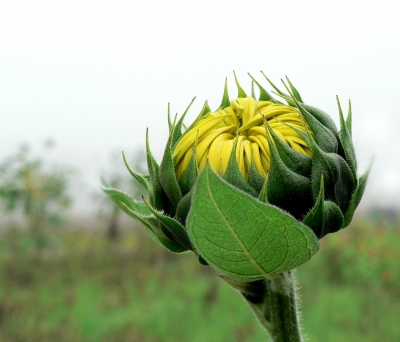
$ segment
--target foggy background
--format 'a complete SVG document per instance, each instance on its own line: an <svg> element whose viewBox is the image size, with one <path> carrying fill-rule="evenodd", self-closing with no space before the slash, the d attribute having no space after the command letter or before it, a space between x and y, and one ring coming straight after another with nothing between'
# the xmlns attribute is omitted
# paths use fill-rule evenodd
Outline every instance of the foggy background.
<svg viewBox="0 0 400 342"><path fill-rule="evenodd" d="M373 157L373 166L366 192L361 205L364 210L375 207L398 209L400 196L400 145L399 124L400 61L398 7L395 1L208 1L0 1L0 159L14 152L22 142L30 143L40 156L44 139L53 138L57 144L48 157L66 165L73 165L79 170L75 184L75 212L84 213L93 207L89 193L98 190L100 174L114 167L109 158L110 151L123 150L129 153L144 147L145 131L149 128L150 142L155 158L161 159L168 134L167 105L171 102L171 114L182 114L193 97L197 97L185 123L190 123L207 99L212 109L219 107L222 96L224 80L228 76L231 99L237 96L232 70L236 73L243 88L249 93L251 82L248 71L268 90L272 89L261 74L260 69L279 87L280 79L288 75L306 102L327 112L339 123L335 95L339 96L345 114L349 98L353 103L353 137L359 164L359 174L364 173Z"/></svg>

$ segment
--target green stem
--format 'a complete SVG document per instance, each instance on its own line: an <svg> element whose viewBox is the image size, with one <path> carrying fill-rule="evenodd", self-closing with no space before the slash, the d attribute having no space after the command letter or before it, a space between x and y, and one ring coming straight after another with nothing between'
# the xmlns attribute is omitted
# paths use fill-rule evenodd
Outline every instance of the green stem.
<svg viewBox="0 0 400 342"><path fill-rule="evenodd" d="M258 320L271 336L273 342L288 342L290 341L297 342L302 342L300 330L298 309L296 301L296 294L295 279L291 271L276 275L271 279L266 280L266 286L262 303L255 304L248 301Z"/></svg>
<svg viewBox="0 0 400 342"><path fill-rule="evenodd" d="M273 328L271 324L264 316L262 308L262 305L255 304L248 301L247 302L253 311L259 322L268 333L272 336L273 332Z"/></svg>

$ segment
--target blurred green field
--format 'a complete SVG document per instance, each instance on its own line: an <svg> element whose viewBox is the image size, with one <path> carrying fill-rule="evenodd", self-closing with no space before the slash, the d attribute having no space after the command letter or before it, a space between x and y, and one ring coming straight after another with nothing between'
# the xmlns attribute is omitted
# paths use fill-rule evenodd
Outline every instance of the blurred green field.
<svg viewBox="0 0 400 342"><path fill-rule="evenodd" d="M46 235L31 235L15 230L2 233L0 244L0 341L119 341L123 342L188 341L192 342L247 341L252 342L267 341L268 337L258 325L251 311L240 295L218 278L211 268L199 265L193 254L175 255L167 252L137 229L133 228L112 242L102 232L61 229ZM320 252L309 262L298 269L303 317L302 321L309 341L398 341L400 337L400 226L373 225L359 219L344 231L323 238Z"/></svg>

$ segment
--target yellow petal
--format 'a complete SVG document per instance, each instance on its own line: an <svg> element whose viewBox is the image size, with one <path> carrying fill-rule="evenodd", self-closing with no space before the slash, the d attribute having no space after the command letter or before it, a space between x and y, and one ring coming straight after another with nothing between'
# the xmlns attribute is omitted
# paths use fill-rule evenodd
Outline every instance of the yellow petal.
<svg viewBox="0 0 400 342"><path fill-rule="evenodd" d="M256 143L251 143L252 153L252 158L257 171L263 176L265 177L266 176L266 172L262 164L261 160L260 149L258 144Z"/></svg>
<svg viewBox="0 0 400 342"><path fill-rule="evenodd" d="M243 136L239 136L237 137L236 154L236 158L238 165L239 168L243 176L246 177L246 171L244 159L244 147L242 143L243 139L245 139L245 137Z"/></svg>
<svg viewBox="0 0 400 342"><path fill-rule="evenodd" d="M262 155L269 160L269 145L266 137L265 137L261 135L258 135L254 136L249 136L248 138L249 140L258 144L261 154Z"/></svg>
<svg viewBox="0 0 400 342"><path fill-rule="evenodd" d="M248 139L244 139L242 142L244 153L244 157L246 172L248 172L251 166L252 158L252 152L251 143Z"/></svg>
<svg viewBox="0 0 400 342"><path fill-rule="evenodd" d="M173 156L175 163L179 162L179 161L183 156L193 145L197 135L199 140L203 138L204 135L210 133L213 129L218 127L224 119L225 115L216 116L208 114L205 118L201 119L197 125L183 135L174 150Z"/></svg>
<svg viewBox="0 0 400 342"><path fill-rule="evenodd" d="M224 174L227 168L230 156L232 152L234 141L234 139L230 139L232 140L225 140L223 143L221 150L221 157L220 168L222 172L222 174Z"/></svg>
<svg viewBox="0 0 400 342"><path fill-rule="evenodd" d="M223 133L216 138L215 138L211 145L209 150L208 157L211 167L217 172L222 172L222 168L220 171L222 157L223 159L224 157L224 153L223 149L224 145L229 140L233 140L234 136L231 134L227 133Z"/></svg>

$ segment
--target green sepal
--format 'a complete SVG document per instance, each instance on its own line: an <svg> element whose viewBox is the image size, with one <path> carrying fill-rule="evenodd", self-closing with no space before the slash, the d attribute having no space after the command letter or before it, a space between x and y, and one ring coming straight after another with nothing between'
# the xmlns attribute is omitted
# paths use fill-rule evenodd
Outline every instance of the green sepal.
<svg viewBox="0 0 400 342"><path fill-rule="evenodd" d="M205 101L205 102L198 117L193 125L198 124L197 123L197 121L204 117L206 115L210 112L211 112L211 109L208 104L208 101ZM192 125L190 127L189 125L188 131L192 126Z"/></svg>
<svg viewBox="0 0 400 342"><path fill-rule="evenodd" d="M302 176L309 177L311 173L312 163L312 158L307 155L298 152L294 150L287 144L281 140L274 130L270 128L266 120L266 128L270 133L272 137L280 157L285 165L292 171ZM288 124L281 122L291 128L302 135L308 141L308 136L302 132Z"/></svg>
<svg viewBox="0 0 400 342"><path fill-rule="evenodd" d="M293 98L297 107L305 120L310 127L314 135L314 138L319 147L325 152L330 153L337 153L338 149L338 142L334 134L327 128L323 125L312 115L305 109L305 107L294 98Z"/></svg>
<svg viewBox="0 0 400 342"><path fill-rule="evenodd" d="M192 198L192 205L187 220L187 227L190 239L195 250L211 265L220 272L235 280L244 281L253 281L268 278L275 274L290 270L309 260L319 250L319 241L311 229L296 220L290 215L276 207L263 203L228 183L213 171L208 163L200 173L197 180Z"/></svg>
<svg viewBox="0 0 400 342"><path fill-rule="evenodd" d="M286 75L286 79L288 83L294 98L298 101L298 102L303 103L303 101L301 97L299 92L298 91L291 82L289 78Z"/></svg>
<svg viewBox="0 0 400 342"><path fill-rule="evenodd" d="M177 219L185 225L187 216L189 212L191 204L191 198L193 189L192 189L185 195L184 195L177 208L176 215Z"/></svg>
<svg viewBox="0 0 400 342"><path fill-rule="evenodd" d="M258 194L261 191L264 185L265 181L265 177L262 176L257 170L255 166L254 161L252 161L248 174L248 183Z"/></svg>
<svg viewBox="0 0 400 342"><path fill-rule="evenodd" d="M290 96L284 93L271 81L269 79L262 71L261 72L266 79L269 83L275 90L277 95L282 98L287 102L289 106L295 107L295 103ZM274 91L273 93L275 94Z"/></svg>
<svg viewBox="0 0 400 342"><path fill-rule="evenodd" d="M221 104L218 109L223 109L230 106L230 101L228 92L227 79L228 78L225 78L224 91L222 100Z"/></svg>
<svg viewBox="0 0 400 342"><path fill-rule="evenodd" d="M266 179L262 188L259 194L258 199L260 201L264 203L266 203L270 204L268 200L267 193L267 179Z"/></svg>
<svg viewBox="0 0 400 342"><path fill-rule="evenodd" d="M159 170L159 166L152 154L150 148L149 143L148 130L146 130L146 152L148 169L149 173L150 183L150 187L148 192L150 201L153 207L159 210L163 209L163 192L158 176Z"/></svg>
<svg viewBox="0 0 400 342"><path fill-rule="evenodd" d="M338 130L335 123L329 115L320 109L303 103L303 107L317 120L332 133L335 137L338 145L336 153L344 157L344 153L342 144L340 139Z"/></svg>
<svg viewBox="0 0 400 342"><path fill-rule="evenodd" d="M254 81L252 81L251 86L251 97L254 99L256 99L254 89Z"/></svg>
<svg viewBox="0 0 400 342"><path fill-rule="evenodd" d="M334 122L330 116L322 110L320 109L307 104L303 103L303 107L317 120L324 126L331 131L336 138L338 141L339 139L338 130L335 123Z"/></svg>
<svg viewBox="0 0 400 342"><path fill-rule="evenodd" d="M237 139L236 137L232 150L226 170L222 178L239 189L257 198L258 193L246 180L243 176L239 168L236 158L236 153Z"/></svg>
<svg viewBox="0 0 400 342"><path fill-rule="evenodd" d="M349 99L348 108L348 114L346 120L346 125L351 136L352 134L352 111L351 102Z"/></svg>
<svg viewBox="0 0 400 342"><path fill-rule="evenodd" d="M346 160L348 163L352 172L355 182L357 182L357 163L353 144L351 134L345 121L339 100L337 96L337 101L340 119L341 130L339 131L340 140L342 144Z"/></svg>
<svg viewBox="0 0 400 342"><path fill-rule="evenodd" d="M320 149L313 138L309 134L309 145L313 153L313 161L311 178L312 184L312 192L315 200L317 200L320 192L321 182L321 175L324 174L324 185L325 199L329 200L337 204L343 213L347 207L356 184L353 177L350 167L342 157L334 153L326 153Z"/></svg>
<svg viewBox="0 0 400 342"><path fill-rule="evenodd" d="M366 172L361 176L358 182L358 185L356 189L353 194L348 206L345 211L344 214L344 222L342 228L343 228L347 227L350 223L353 217L355 211L361 200L365 190L371 166L370 166Z"/></svg>
<svg viewBox="0 0 400 342"><path fill-rule="evenodd" d="M112 201L123 209L124 211L128 213L125 208L129 208L141 214L147 215L151 213L148 209L144 202L137 201L131 196L127 193L121 190L113 188L106 182L104 178L101 178L101 189L109 196ZM126 205L122 208L120 204L122 203Z"/></svg>
<svg viewBox="0 0 400 342"><path fill-rule="evenodd" d="M255 304L263 302L266 290L266 285L264 279L252 282L245 282L236 280L221 274L220 273L219 277L232 287L239 291L243 294L246 299Z"/></svg>
<svg viewBox="0 0 400 342"><path fill-rule="evenodd" d="M280 120L276 117L275 119L283 125L284 125L292 129L300 135L307 143L309 145L311 144L309 140L310 140L310 132L308 132L308 128L306 126L304 122L303 125L303 126L307 132L308 133L305 133L296 127L292 125L287 123ZM307 170L307 165L306 168ZM311 158L312 160L312 157Z"/></svg>
<svg viewBox="0 0 400 342"><path fill-rule="evenodd" d="M144 202L148 207L151 212L157 219L160 223L162 225L167 229L167 231L163 230L166 236L172 240L177 242L188 250L192 250L192 248L188 236L187 232L184 226L172 217L167 216L151 207L151 205L145 201Z"/></svg>
<svg viewBox="0 0 400 342"><path fill-rule="evenodd" d="M202 118L208 114L211 110L209 106L207 101L206 101L203 106L201 111L193 123L187 128L186 128L185 132L189 132ZM173 146L173 151L179 142L181 138L186 134L184 132L178 140L177 140Z"/></svg>
<svg viewBox="0 0 400 342"><path fill-rule="evenodd" d="M188 249L183 247L180 244L168 238L162 230L156 219L147 205L143 202L139 202L135 200L129 195L123 191L111 188L103 178L101 181L102 190L123 210L129 215L143 224L152 239L158 241L168 249L176 253L180 253Z"/></svg>
<svg viewBox="0 0 400 342"><path fill-rule="evenodd" d="M259 90L260 94L259 97L259 101L273 101L274 99L259 83L259 82L254 79L250 73L248 73L248 74L252 80L257 86Z"/></svg>
<svg viewBox="0 0 400 342"><path fill-rule="evenodd" d="M282 161L274 143L276 140L272 141L269 133L271 129L266 121L267 136L270 148L270 167L267 184L267 196L269 203L275 205L281 209L285 210L298 219L302 218L305 212L312 206L313 200L310 190L311 185L310 180L306 177L298 174L289 169Z"/></svg>
<svg viewBox="0 0 400 342"><path fill-rule="evenodd" d="M235 72L233 72L234 74L235 82L238 89L238 96L236 97L241 98L246 98L247 96L247 95L243 89L240 85L239 83Z"/></svg>
<svg viewBox="0 0 400 342"><path fill-rule="evenodd" d="M192 100L181 117L176 124L174 122L173 124L171 130L170 128L170 133L173 132L171 146L174 146L178 140L179 140L182 135L182 129L183 121L186 115L189 110L195 99L194 97Z"/></svg>
<svg viewBox="0 0 400 342"><path fill-rule="evenodd" d="M295 105L302 115L304 119L310 127L314 135L314 138L320 148L324 151L330 153L337 153L338 149L338 141L333 132L332 132L322 124L312 115L306 110L303 104L299 102L289 89L285 83L283 82L284 85L291 97L295 104Z"/></svg>
<svg viewBox="0 0 400 342"><path fill-rule="evenodd" d="M344 220L343 215L339 207L334 203L330 201L325 201L324 197L324 178L321 174L321 185L319 195L315 205L311 210L306 216L303 221L304 224L311 228L319 239L328 234L338 231L342 226Z"/></svg>
<svg viewBox="0 0 400 342"><path fill-rule="evenodd" d="M187 194L192 188L197 177L198 173L198 169L197 162L195 157L195 153L193 153L188 165L184 171L178 182L181 192L183 196Z"/></svg>
<svg viewBox="0 0 400 342"><path fill-rule="evenodd" d="M182 196L175 173L175 168L172 156L172 148L171 148L173 136L174 136L175 125L168 139L163 158L159 168L158 176L160 181L161 186L164 191L169 199L172 205L171 212L168 213L172 216L175 216L176 209ZM155 207L159 210L160 208Z"/></svg>
<svg viewBox="0 0 400 342"><path fill-rule="evenodd" d="M147 192L149 192L151 187L150 182L150 176L147 174L141 174L137 173L131 169L127 162L124 152L122 152L123 160L124 162L126 167L131 175L145 188Z"/></svg>
<svg viewBox="0 0 400 342"><path fill-rule="evenodd" d="M170 103L168 103L168 115L167 113L168 121L169 132L170 134L173 128L173 125L170 114Z"/></svg>
<svg viewBox="0 0 400 342"><path fill-rule="evenodd" d="M159 242L165 247L172 252L177 253L182 253L188 250L180 244L168 238L162 230L157 220L154 216L150 215L146 216L134 211L128 207L123 203L120 204L125 208L127 213L132 217L142 223L145 227L150 236L155 240Z"/></svg>

